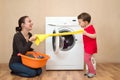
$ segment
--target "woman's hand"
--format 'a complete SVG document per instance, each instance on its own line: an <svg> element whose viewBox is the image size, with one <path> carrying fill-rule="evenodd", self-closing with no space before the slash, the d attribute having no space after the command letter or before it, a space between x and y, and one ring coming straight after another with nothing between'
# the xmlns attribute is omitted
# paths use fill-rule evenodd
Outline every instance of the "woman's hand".
<svg viewBox="0 0 120 80"><path fill-rule="evenodd" d="M36 40L36 36L34 35L31 37L30 37L29 41L33 42L34 41Z"/></svg>

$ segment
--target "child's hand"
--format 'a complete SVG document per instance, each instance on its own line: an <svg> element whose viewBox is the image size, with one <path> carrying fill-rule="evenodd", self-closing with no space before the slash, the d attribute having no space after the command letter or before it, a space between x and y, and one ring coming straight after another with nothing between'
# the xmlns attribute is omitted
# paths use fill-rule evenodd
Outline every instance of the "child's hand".
<svg viewBox="0 0 120 80"><path fill-rule="evenodd" d="M83 35L87 35L87 32L85 31L84 30Z"/></svg>
<svg viewBox="0 0 120 80"><path fill-rule="evenodd" d="M31 42L36 40L36 36L34 35L31 37L30 37L29 41L31 41Z"/></svg>

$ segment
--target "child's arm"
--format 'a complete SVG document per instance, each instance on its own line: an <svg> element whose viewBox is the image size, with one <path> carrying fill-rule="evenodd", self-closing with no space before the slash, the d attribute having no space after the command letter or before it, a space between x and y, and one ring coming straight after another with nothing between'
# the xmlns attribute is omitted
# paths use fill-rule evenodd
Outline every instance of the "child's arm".
<svg viewBox="0 0 120 80"><path fill-rule="evenodd" d="M89 33L85 31L84 30L83 35L85 35L93 39L97 38L96 37L96 33L92 34Z"/></svg>

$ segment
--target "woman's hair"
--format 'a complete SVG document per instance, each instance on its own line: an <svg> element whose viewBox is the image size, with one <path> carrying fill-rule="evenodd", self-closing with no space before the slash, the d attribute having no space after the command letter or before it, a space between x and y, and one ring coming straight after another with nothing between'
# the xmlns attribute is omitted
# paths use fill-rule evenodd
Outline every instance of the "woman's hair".
<svg viewBox="0 0 120 80"><path fill-rule="evenodd" d="M23 16L19 18L18 23L18 27L16 27L16 31L21 31L22 29L21 24L24 23L26 18L30 16Z"/></svg>
<svg viewBox="0 0 120 80"><path fill-rule="evenodd" d="M87 13L81 13L80 16L79 14L77 18L80 19L84 20L82 21L87 21L89 24L91 20L91 16Z"/></svg>

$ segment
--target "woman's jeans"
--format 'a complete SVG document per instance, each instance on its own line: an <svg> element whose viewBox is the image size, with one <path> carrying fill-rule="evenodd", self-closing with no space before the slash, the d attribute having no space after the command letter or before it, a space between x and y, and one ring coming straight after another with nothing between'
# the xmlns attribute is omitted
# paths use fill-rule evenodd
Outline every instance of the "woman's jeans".
<svg viewBox="0 0 120 80"><path fill-rule="evenodd" d="M21 63L13 63L9 65L9 66L12 71L11 73L16 74L14 75L18 75L24 77L33 77L41 74L42 73L42 69L40 68L36 69L30 68L26 66Z"/></svg>

